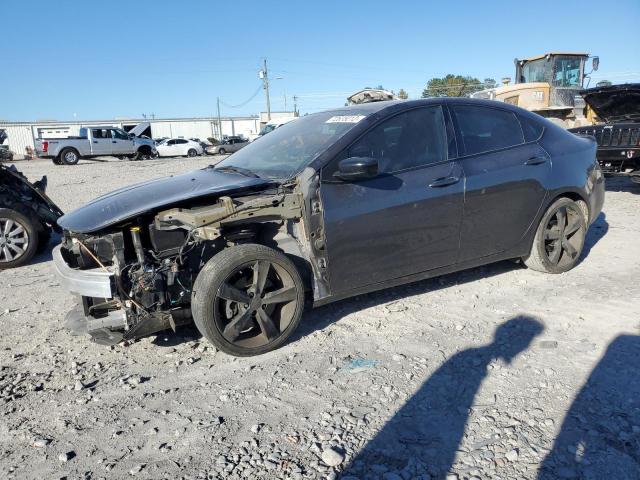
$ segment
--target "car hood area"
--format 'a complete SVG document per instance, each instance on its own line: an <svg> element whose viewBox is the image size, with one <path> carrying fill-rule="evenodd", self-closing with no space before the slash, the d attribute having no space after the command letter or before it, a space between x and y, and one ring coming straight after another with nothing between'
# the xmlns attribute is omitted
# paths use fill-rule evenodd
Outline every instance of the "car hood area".
<svg viewBox="0 0 640 480"><path fill-rule="evenodd" d="M640 121L640 83L635 83L592 88L580 92L580 94L602 120L606 122L612 122L633 120Z"/></svg>
<svg viewBox="0 0 640 480"><path fill-rule="evenodd" d="M210 167L174 176L166 177L129 186L99 197L86 205L58 219L58 225L68 231L79 233L92 233L137 216L166 207L179 207L189 201L200 198L229 194L248 189L258 189L273 184L272 180L244 176L233 172L222 172Z"/></svg>

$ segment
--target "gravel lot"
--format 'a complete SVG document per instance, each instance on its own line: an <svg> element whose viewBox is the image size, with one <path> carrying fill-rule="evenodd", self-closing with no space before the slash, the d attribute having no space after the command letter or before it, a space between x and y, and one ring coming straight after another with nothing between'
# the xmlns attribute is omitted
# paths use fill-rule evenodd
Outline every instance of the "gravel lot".
<svg viewBox="0 0 640 480"><path fill-rule="evenodd" d="M38 257L30 266L0 273L0 478L266 478L423 479L640 478L640 187L620 178L608 179L604 211L589 231L583 260L574 270L559 276L544 275L504 262L340 302L307 313L295 338L280 350L258 357L237 359L216 351L191 328L155 335L126 346L101 347L63 329L64 315L77 301L57 284L48 253ZM48 175L50 196L65 212L78 207L92 198L127 184L209 165L215 158L144 161L82 162L74 167L55 166L48 161L21 162L17 165L31 180Z"/></svg>

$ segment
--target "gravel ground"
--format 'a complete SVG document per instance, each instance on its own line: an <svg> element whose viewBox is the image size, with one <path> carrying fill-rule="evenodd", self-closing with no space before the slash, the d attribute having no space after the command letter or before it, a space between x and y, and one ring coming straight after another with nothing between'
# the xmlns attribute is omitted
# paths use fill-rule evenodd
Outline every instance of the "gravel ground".
<svg viewBox="0 0 640 480"><path fill-rule="evenodd" d="M125 346L103 347L70 335L63 327L64 315L77 301L57 284L49 254L39 256L31 265L0 274L0 477L4 478L257 478L425 479L640 478L640 221L640 188L620 178L608 179L604 211L589 232L583 259L574 270L559 276L543 275L507 261L336 303L307 313L296 336L284 348L256 358L234 358L217 351L190 328L158 334ZM200 158L126 162L82 162L76 167L55 166L46 161L21 162L17 166L31 179L48 174L50 196L65 212L80 206L94 197L127 184L208 165L216 159Z"/></svg>

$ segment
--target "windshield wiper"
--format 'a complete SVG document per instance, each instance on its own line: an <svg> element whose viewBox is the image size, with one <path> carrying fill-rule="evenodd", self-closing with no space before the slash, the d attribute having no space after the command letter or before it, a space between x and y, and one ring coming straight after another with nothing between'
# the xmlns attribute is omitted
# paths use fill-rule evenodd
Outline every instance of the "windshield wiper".
<svg viewBox="0 0 640 480"><path fill-rule="evenodd" d="M248 169L243 168L229 165L229 166L218 167L214 167L215 170L223 171L227 171L241 174L242 175L254 178L260 178L260 176Z"/></svg>

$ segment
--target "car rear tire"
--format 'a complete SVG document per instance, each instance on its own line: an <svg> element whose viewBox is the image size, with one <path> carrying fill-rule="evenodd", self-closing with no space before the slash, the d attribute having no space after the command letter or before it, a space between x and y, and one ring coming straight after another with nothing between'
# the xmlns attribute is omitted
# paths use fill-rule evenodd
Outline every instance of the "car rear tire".
<svg viewBox="0 0 640 480"><path fill-rule="evenodd" d="M197 156L197 151L194 149L189 149L187 153L188 158L189 157L193 157Z"/></svg>
<svg viewBox="0 0 640 480"><path fill-rule="evenodd" d="M35 223L29 218L23 214L12 209L0 208L0 270L21 266L27 263L33 258L38 246L38 230Z"/></svg>
<svg viewBox="0 0 640 480"><path fill-rule="evenodd" d="M71 148L65 148L60 154L60 160L62 164L67 165L75 165L79 162L80 156L76 150Z"/></svg>
<svg viewBox="0 0 640 480"><path fill-rule="evenodd" d="M225 149L224 148L220 148L218 151L218 154L223 155L227 153Z"/></svg>
<svg viewBox="0 0 640 480"><path fill-rule="evenodd" d="M585 214L579 204L568 198L560 198L553 203L544 214L540 222L535 235L530 254L522 260L527 267L537 271L555 274L566 272L575 266L579 259L583 248L587 229Z"/></svg>
<svg viewBox="0 0 640 480"><path fill-rule="evenodd" d="M222 351L234 356L254 356L273 350L283 345L298 325L304 308L304 284L294 263L282 253L262 245L244 244L227 248L210 259L197 276L192 293L192 313L195 324L204 337Z"/></svg>

